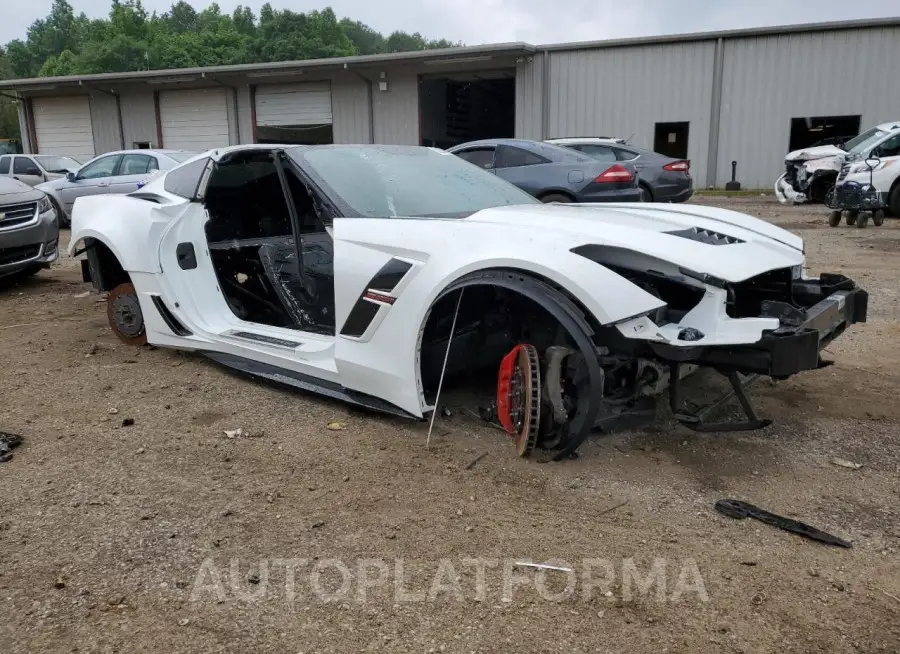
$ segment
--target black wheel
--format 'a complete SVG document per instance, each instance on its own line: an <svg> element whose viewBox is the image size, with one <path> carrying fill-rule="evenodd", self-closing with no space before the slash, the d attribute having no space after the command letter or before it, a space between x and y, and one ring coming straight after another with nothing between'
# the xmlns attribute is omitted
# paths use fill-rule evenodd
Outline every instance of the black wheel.
<svg viewBox="0 0 900 654"><path fill-rule="evenodd" d="M641 202L653 202L654 200L652 191L648 185L641 183L639 186L641 193Z"/></svg>
<svg viewBox="0 0 900 654"><path fill-rule="evenodd" d="M555 202L562 203L571 203L574 201L569 197L560 193L550 193L545 195L540 198L542 202L547 203L551 203Z"/></svg>
<svg viewBox="0 0 900 654"><path fill-rule="evenodd" d="M852 226L856 224L859 214L858 210L849 210L845 212L847 225Z"/></svg>
<svg viewBox="0 0 900 654"><path fill-rule="evenodd" d="M892 189L889 194L888 201L888 208L892 216L896 218L900 218L900 183L897 183Z"/></svg>
<svg viewBox="0 0 900 654"><path fill-rule="evenodd" d="M834 210L836 211L832 211L829 217L829 225L832 227L836 227L840 225L842 217L841 211Z"/></svg>
<svg viewBox="0 0 900 654"><path fill-rule="evenodd" d="M863 212L858 215L856 219L855 226L861 229L866 227L869 220L869 216L868 212Z"/></svg>
<svg viewBox="0 0 900 654"><path fill-rule="evenodd" d="M877 210L872 212L872 221L875 226L882 226L885 218L885 214L884 210Z"/></svg>
<svg viewBox="0 0 900 654"><path fill-rule="evenodd" d="M107 299L107 314L109 323L112 330L120 340L129 345L145 345L147 341L145 326L136 290L130 282L118 286L111 291Z"/></svg>
<svg viewBox="0 0 900 654"><path fill-rule="evenodd" d="M58 223L60 228L66 228L70 227L71 222L69 218L62 209L57 201L52 196L48 195L48 197L56 212L57 216Z"/></svg>

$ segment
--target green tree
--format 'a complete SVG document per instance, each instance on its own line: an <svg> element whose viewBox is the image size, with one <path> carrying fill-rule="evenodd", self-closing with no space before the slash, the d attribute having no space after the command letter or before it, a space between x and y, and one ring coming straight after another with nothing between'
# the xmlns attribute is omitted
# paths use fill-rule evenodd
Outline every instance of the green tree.
<svg viewBox="0 0 900 654"><path fill-rule="evenodd" d="M0 97L0 138L20 138L17 105L16 101L5 97ZM13 70L7 52L0 46L0 79L7 79L13 76Z"/></svg>
<svg viewBox="0 0 900 654"><path fill-rule="evenodd" d="M418 34L395 32L387 38L367 25L347 18L339 20L331 8L306 13L275 9L269 4L262 6L258 19L247 6L239 6L228 15L214 2L198 13L186 0L178 0L163 14L148 13L140 0L113 0L107 19L91 20L82 13L77 15L67 0L54 0L49 14L29 27L25 38L8 42L2 61L9 75L17 77L48 76L154 69L165 69L238 63L295 60L454 46L448 41L430 41Z"/></svg>

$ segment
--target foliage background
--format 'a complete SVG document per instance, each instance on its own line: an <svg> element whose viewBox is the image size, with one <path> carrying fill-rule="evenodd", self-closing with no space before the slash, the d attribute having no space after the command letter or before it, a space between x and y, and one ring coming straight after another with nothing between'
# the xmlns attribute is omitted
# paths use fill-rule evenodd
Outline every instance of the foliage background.
<svg viewBox="0 0 900 654"><path fill-rule="evenodd" d="M348 18L339 19L330 7L304 13L275 9L267 2L256 16L250 8L239 6L231 13L223 13L215 2L199 12L186 2L179 0L164 14L148 13L139 0L113 0L108 19L92 19L81 13L77 15L67 0L54 0L49 15L31 24L24 39L15 39L0 48L0 79L132 71L307 59L421 50L462 45L445 40L430 40L417 33L394 32L386 36L362 23ZM17 137L19 130L15 101L0 97L0 137Z"/></svg>

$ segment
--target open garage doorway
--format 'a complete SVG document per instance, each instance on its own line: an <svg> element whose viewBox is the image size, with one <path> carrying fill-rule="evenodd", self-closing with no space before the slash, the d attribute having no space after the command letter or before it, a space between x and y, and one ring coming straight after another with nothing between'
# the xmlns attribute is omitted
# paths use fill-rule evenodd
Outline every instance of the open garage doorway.
<svg viewBox="0 0 900 654"><path fill-rule="evenodd" d="M858 135L861 122L861 116L854 116L809 117L792 118L788 150L789 152L810 147L825 145L841 146L844 142Z"/></svg>
<svg viewBox="0 0 900 654"><path fill-rule="evenodd" d="M421 121L421 145L445 149L465 142L486 138L512 138L515 131L515 69L498 71L484 71L461 73L450 73L437 76L422 76L419 81Z"/></svg>
<svg viewBox="0 0 900 654"><path fill-rule="evenodd" d="M255 142L265 144L287 144L310 145L333 144L332 114L332 101L330 83L326 81L283 84L267 84L256 86L253 90Z"/></svg>

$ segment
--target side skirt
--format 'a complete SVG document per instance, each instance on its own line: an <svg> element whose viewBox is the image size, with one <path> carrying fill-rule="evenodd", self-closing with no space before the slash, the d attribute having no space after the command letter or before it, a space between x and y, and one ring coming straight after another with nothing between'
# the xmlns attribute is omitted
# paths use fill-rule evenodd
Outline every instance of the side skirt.
<svg viewBox="0 0 900 654"><path fill-rule="evenodd" d="M419 418L379 398L348 389L338 384L326 381L310 376L226 353L206 351L201 351L204 355L219 364L256 379L263 379L276 384L342 401L367 409L418 421Z"/></svg>

